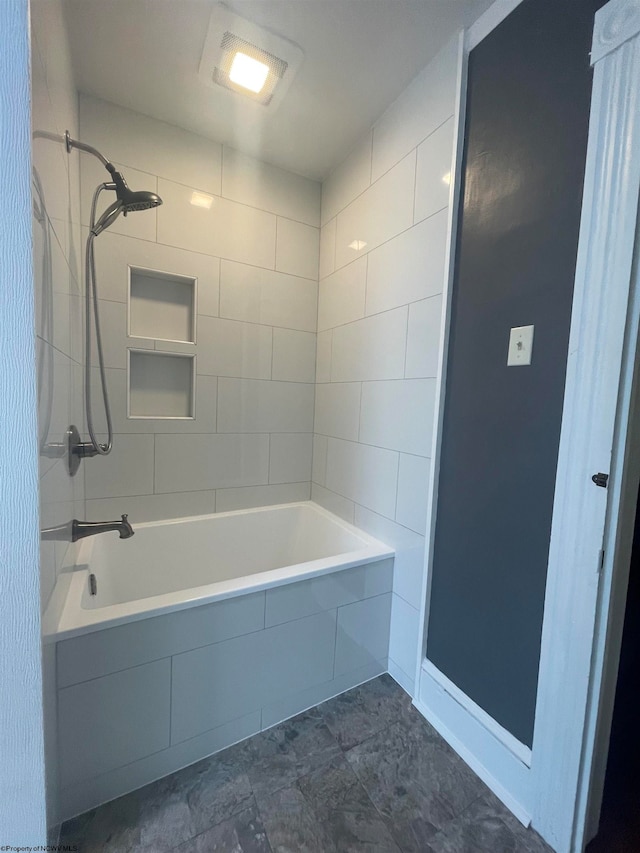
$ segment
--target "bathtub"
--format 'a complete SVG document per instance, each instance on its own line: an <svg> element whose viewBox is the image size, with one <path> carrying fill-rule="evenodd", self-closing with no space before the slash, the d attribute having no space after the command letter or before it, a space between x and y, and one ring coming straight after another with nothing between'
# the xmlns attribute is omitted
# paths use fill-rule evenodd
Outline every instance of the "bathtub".
<svg viewBox="0 0 640 853"><path fill-rule="evenodd" d="M310 501L290 504L168 521L134 524L135 537L120 541L115 534L104 534L81 541L75 565L61 574L44 617L45 641L55 643L60 789L59 820L65 820L211 754L387 670L394 550Z"/></svg>

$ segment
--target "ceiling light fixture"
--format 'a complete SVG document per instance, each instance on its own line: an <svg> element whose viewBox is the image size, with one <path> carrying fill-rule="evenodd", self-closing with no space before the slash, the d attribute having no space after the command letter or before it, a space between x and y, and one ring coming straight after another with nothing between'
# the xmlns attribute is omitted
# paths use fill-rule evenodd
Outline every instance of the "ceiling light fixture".
<svg viewBox="0 0 640 853"><path fill-rule="evenodd" d="M269 71L268 65L255 59L238 50L233 58L229 72L229 79L238 85L243 87L256 94L261 92L265 84Z"/></svg>
<svg viewBox="0 0 640 853"><path fill-rule="evenodd" d="M245 100L273 109L282 99L301 64L303 56L301 49L293 43L235 14L221 4L216 2L213 7L199 68L199 76L208 85L229 90L235 98L239 93Z"/></svg>

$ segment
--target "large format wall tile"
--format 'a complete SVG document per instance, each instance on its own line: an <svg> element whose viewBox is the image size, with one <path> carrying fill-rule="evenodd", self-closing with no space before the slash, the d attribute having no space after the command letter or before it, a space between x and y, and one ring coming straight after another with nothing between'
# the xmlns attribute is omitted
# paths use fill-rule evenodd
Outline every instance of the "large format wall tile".
<svg viewBox="0 0 640 853"><path fill-rule="evenodd" d="M59 726L60 781L62 786L98 775L169 746L169 697L171 677L170 660L165 659L62 689L58 692Z"/></svg>
<svg viewBox="0 0 640 853"><path fill-rule="evenodd" d="M332 333L331 380L337 382L403 378L404 372L407 320L407 306L400 308L354 322L334 329Z"/></svg>
<svg viewBox="0 0 640 853"><path fill-rule="evenodd" d="M389 649L389 634L391 611L391 592L353 603L339 608L336 641L335 675L339 675L387 658Z"/></svg>
<svg viewBox="0 0 640 853"><path fill-rule="evenodd" d="M352 500L389 518L393 518L395 514L398 464L398 454L388 450L357 443L330 438L328 442L326 477L326 487L332 491Z"/></svg>
<svg viewBox="0 0 640 853"><path fill-rule="evenodd" d="M226 433L313 432L313 384L302 383L220 378L218 382L218 432Z"/></svg>
<svg viewBox="0 0 640 853"><path fill-rule="evenodd" d="M435 397L435 379L430 379L367 382L363 384L360 423L360 441L365 443L424 456L430 455L432 438Z"/></svg>
<svg viewBox="0 0 640 853"><path fill-rule="evenodd" d="M319 287L318 310L318 332L362 318L365 313L365 296L367 284L367 257L361 257L320 281Z"/></svg>
<svg viewBox="0 0 640 853"><path fill-rule="evenodd" d="M159 493L166 492L177 492L202 489L206 490L264 483L268 483L269 435L206 434L202 435L190 435L187 441L180 435L157 435L155 441L155 491Z"/></svg>
<svg viewBox="0 0 640 853"><path fill-rule="evenodd" d="M336 233L336 269L342 266L354 259L354 252L371 250L405 230L413 224L413 211L416 155L414 150L405 157L342 211L338 214Z"/></svg>
<svg viewBox="0 0 640 853"><path fill-rule="evenodd" d="M368 263L366 313L374 314L416 301L442 292L444 285L444 268L447 226L446 210L441 212L422 223L409 229L369 254Z"/></svg>
<svg viewBox="0 0 640 853"><path fill-rule="evenodd" d="M300 277L235 262L223 260L221 264L220 307L220 316L239 320L312 332L316 331L317 303L317 283Z"/></svg>
<svg viewBox="0 0 640 853"><path fill-rule="evenodd" d="M272 269L275 265L276 231L276 216L214 195L210 209L194 205L192 201L197 188L189 187L159 178L158 191L164 202L158 209L158 242L190 250Z"/></svg>
<svg viewBox="0 0 640 853"><path fill-rule="evenodd" d="M312 226L319 227L320 184L316 182L255 159L225 146L222 173L222 196Z"/></svg>

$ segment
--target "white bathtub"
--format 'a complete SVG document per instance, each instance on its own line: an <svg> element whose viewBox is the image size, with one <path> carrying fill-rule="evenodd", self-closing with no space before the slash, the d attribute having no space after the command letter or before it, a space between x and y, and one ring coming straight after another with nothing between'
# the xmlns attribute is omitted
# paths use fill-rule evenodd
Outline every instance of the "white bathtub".
<svg viewBox="0 0 640 853"><path fill-rule="evenodd" d="M50 639L60 640L98 629L268 588L384 559L395 554L392 549L312 502L290 504L172 520L134 524L134 538L122 540L113 532L83 539L70 579L64 576L45 618L45 635ZM89 585L89 575L94 574L97 592L92 596Z"/></svg>
<svg viewBox="0 0 640 853"><path fill-rule="evenodd" d="M171 521L134 525L135 537L123 541L111 532L83 540L76 565L61 574L44 619L48 641L55 644L60 797L58 820L64 820L137 788L267 728L387 670L393 574L393 550L311 502L306 502ZM90 576L95 575L97 595L90 595Z"/></svg>

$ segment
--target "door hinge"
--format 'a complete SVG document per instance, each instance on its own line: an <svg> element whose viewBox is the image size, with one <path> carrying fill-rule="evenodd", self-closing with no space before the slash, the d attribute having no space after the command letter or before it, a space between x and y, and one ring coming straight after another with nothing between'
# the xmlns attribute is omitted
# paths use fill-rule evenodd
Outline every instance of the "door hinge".
<svg viewBox="0 0 640 853"><path fill-rule="evenodd" d="M593 475L592 476L592 480L596 485L601 487L606 488L607 486L609 475L604 473L598 473Z"/></svg>
<svg viewBox="0 0 640 853"><path fill-rule="evenodd" d="M600 557L598 573L600 574L601 573L603 568L605 555L605 551L601 549L600 553Z"/></svg>

